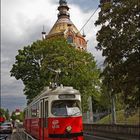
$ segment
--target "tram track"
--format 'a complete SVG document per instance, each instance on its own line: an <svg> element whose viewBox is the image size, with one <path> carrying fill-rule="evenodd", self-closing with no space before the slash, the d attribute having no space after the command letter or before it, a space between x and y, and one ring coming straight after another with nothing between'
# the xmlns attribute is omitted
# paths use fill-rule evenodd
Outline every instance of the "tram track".
<svg viewBox="0 0 140 140"><path fill-rule="evenodd" d="M20 128L16 128L18 129L14 129L12 134L10 138L11 139L5 139L8 140L37 140L35 139L29 135L29 134L24 131L24 129ZM84 134L84 140L114 140L116 139L111 139L103 137L95 136L87 134Z"/></svg>

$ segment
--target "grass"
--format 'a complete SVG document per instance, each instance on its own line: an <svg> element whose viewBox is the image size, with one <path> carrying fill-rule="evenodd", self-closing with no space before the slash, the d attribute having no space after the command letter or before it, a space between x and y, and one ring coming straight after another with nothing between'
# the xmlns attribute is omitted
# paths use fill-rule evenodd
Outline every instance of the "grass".
<svg viewBox="0 0 140 140"><path fill-rule="evenodd" d="M122 109L121 111L117 111L116 114L116 122L119 124L140 124L140 113L139 115L140 112L139 111L135 112L137 113L133 115L126 118L125 119L124 112ZM111 114L110 114L106 116L97 122L97 123L102 124L110 124L111 122L111 116L112 118Z"/></svg>

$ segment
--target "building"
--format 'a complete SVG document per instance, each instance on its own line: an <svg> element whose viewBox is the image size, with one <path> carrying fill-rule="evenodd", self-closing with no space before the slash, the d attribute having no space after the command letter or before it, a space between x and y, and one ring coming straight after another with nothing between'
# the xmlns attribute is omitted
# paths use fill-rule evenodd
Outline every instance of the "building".
<svg viewBox="0 0 140 140"><path fill-rule="evenodd" d="M19 109L16 109L15 111L15 115L20 115L20 113L21 113Z"/></svg>
<svg viewBox="0 0 140 140"><path fill-rule="evenodd" d="M82 35L75 26L70 19L69 8L67 4L67 1L65 0L59 0L59 4L58 9L59 12L57 16L58 16L58 19L57 20L48 34L46 36L45 32L42 32L42 35L43 39L48 39L59 36L66 38L68 42L69 43L74 47L77 49L84 50L88 49L87 48L87 41L85 39L85 35Z"/></svg>

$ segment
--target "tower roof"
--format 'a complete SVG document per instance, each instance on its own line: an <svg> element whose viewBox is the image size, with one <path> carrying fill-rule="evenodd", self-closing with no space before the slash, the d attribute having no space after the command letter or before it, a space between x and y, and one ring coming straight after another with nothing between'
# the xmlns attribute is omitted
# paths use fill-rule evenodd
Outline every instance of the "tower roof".
<svg viewBox="0 0 140 140"><path fill-rule="evenodd" d="M54 37L62 36L67 39L67 42L72 46L78 49L82 50L86 50L87 46L87 42L84 37L86 36L82 35L81 34L75 26L70 19L69 8L67 4L66 0L59 0L59 4L58 9L59 13L58 14L58 18L57 20L48 34L48 35L45 36L45 39L48 39Z"/></svg>
<svg viewBox="0 0 140 140"><path fill-rule="evenodd" d="M59 0L59 3L60 5L67 4L66 0Z"/></svg>
<svg viewBox="0 0 140 140"><path fill-rule="evenodd" d="M82 36L78 30L70 19L69 8L67 4L67 1L65 0L59 0L59 4L58 9L59 13L58 14L58 18L57 20L48 34L47 37L54 35L60 34L64 33L71 25L71 27L73 31L74 32L79 35Z"/></svg>

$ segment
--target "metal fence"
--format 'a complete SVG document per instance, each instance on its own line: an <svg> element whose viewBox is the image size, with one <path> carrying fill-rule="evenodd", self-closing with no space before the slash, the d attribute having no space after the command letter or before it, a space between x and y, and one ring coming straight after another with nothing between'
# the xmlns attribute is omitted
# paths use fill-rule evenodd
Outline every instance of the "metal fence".
<svg viewBox="0 0 140 140"><path fill-rule="evenodd" d="M24 131L23 131L21 135L23 140L36 140L36 139Z"/></svg>
<svg viewBox="0 0 140 140"><path fill-rule="evenodd" d="M6 140L8 136L1 136L0 134L0 140Z"/></svg>
<svg viewBox="0 0 140 140"><path fill-rule="evenodd" d="M101 124L84 124L84 132L91 135L97 136L101 136L110 138L114 138L122 140L139 140L140 134L140 125L117 125Z"/></svg>

